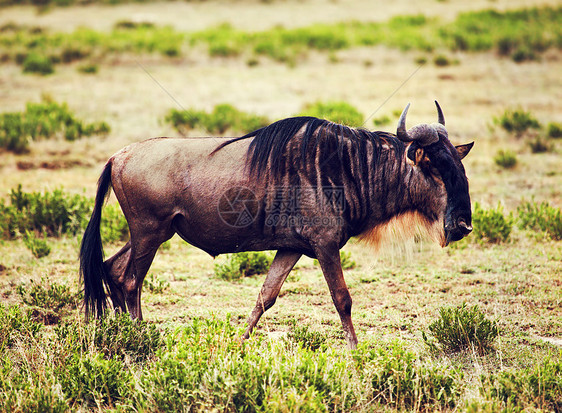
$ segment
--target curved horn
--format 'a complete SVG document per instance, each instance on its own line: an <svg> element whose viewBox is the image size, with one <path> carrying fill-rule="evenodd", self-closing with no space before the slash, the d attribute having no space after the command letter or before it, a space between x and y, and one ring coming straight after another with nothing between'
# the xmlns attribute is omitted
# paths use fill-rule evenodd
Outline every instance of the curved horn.
<svg viewBox="0 0 562 413"><path fill-rule="evenodd" d="M411 128L408 132L409 138L410 136L412 140L416 140L421 147L424 147L439 141L439 137L438 133L436 129L433 125L425 124L420 124Z"/></svg>
<svg viewBox="0 0 562 413"><path fill-rule="evenodd" d="M411 142L415 139L411 137L410 136L406 130L406 117L408 110L410 106L409 102L403 111L399 119L397 130L396 134L398 139L402 141L407 143Z"/></svg>
<svg viewBox="0 0 562 413"><path fill-rule="evenodd" d="M400 140L407 143L417 140L420 146L426 146L436 142L439 140L438 134L436 130L432 125L424 124L416 125L406 132L406 117L410 104L409 102L403 111L399 119L396 136Z"/></svg>
<svg viewBox="0 0 562 413"><path fill-rule="evenodd" d="M435 100L436 108L437 106L438 117L438 121L441 125L445 126L445 119L441 108L437 100Z"/></svg>

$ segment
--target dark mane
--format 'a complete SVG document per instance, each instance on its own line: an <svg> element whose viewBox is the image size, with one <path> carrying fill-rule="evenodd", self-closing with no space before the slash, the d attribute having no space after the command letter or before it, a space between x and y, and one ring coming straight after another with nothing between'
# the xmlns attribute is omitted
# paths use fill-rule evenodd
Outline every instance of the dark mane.
<svg viewBox="0 0 562 413"><path fill-rule="evenodd" d="M337 162L346 169L351 167L350 163L356 164L361 170L365 170L368 162L377 162L382 144L386 143L396 151L403 150L404 146L394 135L383 132L373 132L359 128L353 128L314 117L293 117L280 120L243 136L232 139L218 146L213 152L214 153L230 144L244 139L253 138L248 149L248 156L250 172L258 177L267 169L275 177L279 177L282 173L283 168L288 161L296 168L305 167L307 163L314 163L317 150L323 150L323 162ZM290 147L299 151L293 152L290 161L285 158ZM369 157L368 146L372 147L372 153Z"/></svg>

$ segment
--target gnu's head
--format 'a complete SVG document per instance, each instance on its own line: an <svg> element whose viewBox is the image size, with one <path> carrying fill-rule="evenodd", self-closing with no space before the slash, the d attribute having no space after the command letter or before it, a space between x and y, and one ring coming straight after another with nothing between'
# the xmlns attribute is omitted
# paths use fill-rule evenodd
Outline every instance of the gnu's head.
<svg viewBox="0 0 562 413"><path fill-rule="evenodd" d="M452 145L448 138L448 133L445 127L445 119L442 111L437 101L435 101L438 114L438 123L417 125L406 131L406 117L410 104L407 105L399 119L396 136L402 141L410 144L407 154L409 158L427 174L431 174L443 182L447 195L447 202L444 219L445 245L451 242L460 240L472 231L471 218L471 206L467 180L464 168L461 161L470 151L474 143L456 146Z"/></svg>

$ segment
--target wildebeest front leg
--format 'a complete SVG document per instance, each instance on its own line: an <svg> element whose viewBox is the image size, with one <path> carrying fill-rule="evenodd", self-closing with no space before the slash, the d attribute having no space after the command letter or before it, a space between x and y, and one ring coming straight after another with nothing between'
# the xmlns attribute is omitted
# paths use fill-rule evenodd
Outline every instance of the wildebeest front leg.
<svg viewBox="0 0 562 413"><path fill-rule="evenodd" d="M348 345L351 349L355 349L358 341L353 326L351 317L352 299L345 282L341 265L339 250L336 246L318 246L315 250L317 257L330 291L332 299L340 317Z"/></svg>
<svg viewBox="0 0 562 413"><path fill-rule="evenodd" d="M254 328L265 311L273 306L277 298L281 288L288 275L302 254L297 252L286 250L278 250L271 265L257 300L255 307L249 317L248 322L248 327L243 337L247 339Z"/></svg>

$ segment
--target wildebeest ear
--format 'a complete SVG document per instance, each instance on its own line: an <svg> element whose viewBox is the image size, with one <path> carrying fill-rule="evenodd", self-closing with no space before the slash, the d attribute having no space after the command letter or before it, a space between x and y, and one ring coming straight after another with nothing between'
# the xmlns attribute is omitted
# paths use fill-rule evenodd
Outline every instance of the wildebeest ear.
<svg viewBox="0 0 562 413"><path fill-rule="evenodd" d="M474 142L472 142L467 144L455 146L461 160L469 153L472 148L474 144Z"/></svg>

